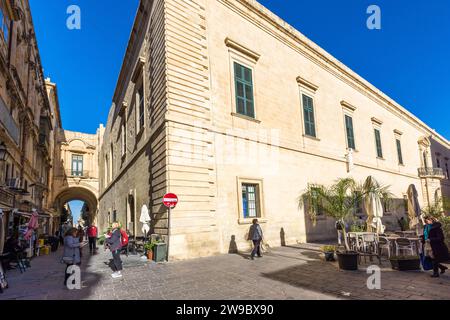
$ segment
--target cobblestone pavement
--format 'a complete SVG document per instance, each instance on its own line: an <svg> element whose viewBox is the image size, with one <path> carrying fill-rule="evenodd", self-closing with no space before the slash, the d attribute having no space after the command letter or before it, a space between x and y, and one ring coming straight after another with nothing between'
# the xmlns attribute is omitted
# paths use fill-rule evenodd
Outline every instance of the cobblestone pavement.
<svg viewBox="0 0 450 320"><path fill-rule="evenodd" d="M317 246L310 245L276 248L262 258L251 261L246 254L235 254L196 259L188 261L155 264L141 259L138 255L123 256L124 270L122 279L111 279L111 270L108 265L110 254L101 249L99 254L92 257L84 253L82 267L82 279L83 285L81 290L69 290L63 286L64 265L60 263L61 251L32 259L32 268L21 274L18 270L7 271L10 288L0 295L0 299L53 299L70 300L93 299L181 299L194 300L211 299L216 300L239 299L247 300L252 299L262 300L269 299L450 299L450 276L446 274L438 279L431 279L428 272L400 272L391 270L387 264L383 264L381 276L381 290L368 290L366 284L368 276L366 269L369 263L362 265L359 271L339 271L336 263L324 262Z"/></svg>

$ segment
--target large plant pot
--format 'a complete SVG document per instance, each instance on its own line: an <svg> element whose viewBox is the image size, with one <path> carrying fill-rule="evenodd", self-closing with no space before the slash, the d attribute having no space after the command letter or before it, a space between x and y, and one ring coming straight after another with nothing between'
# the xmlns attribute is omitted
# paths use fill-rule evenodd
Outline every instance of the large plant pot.
<svg viewBox="0 0 450 320"><path fill-rule="evenodd" d="M400 271L408 271L421 270L421 266L420 259L419 257L392 257L390 260L391 263L392 269Z"/></svg>
<svg viewBox="0 0 450 320"><path fill-rule="evenodd" d="M358 258L359 254L356 252L337 252L338 261L339 265L339 268L343 270L358 270Z"/></svg>

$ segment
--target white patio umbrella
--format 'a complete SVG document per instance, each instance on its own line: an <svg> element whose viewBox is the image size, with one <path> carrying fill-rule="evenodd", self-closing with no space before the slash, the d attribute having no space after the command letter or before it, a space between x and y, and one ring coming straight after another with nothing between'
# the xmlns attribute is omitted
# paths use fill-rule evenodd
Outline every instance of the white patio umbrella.
<svg viewBox="0 0 450 320"><path fill-rule="evenodd" d="M409 225L411 229L415 229L417 234L419 233L420 219L421 212L420 205L418 201L418 193L414 184L411 184L408 188L407 192L408 202L407 200L407 205L409 220Z"/></svg>
<svg viewBox="0 0 450 320"><path fill-rule="evenodd" d="M144 204L142 207L139 221L142 223L143 223L142 230L143 233L145 238L146 238L149 231L150 231L150 227L151 217L150 218L148 207Z"/></svg>
<svg viewBox="0 0 450 320"><path fill-rule="evenodd" d="M383 208L381 200L375 193L369 192L364 196L364 204L366 212L368 216L367 221L367 231L372 232L379 234L384 233L385 227L382 222L383 212ZM370 175L365 182L365 186L367 190L371 189L370 187L377 183Z"/></svg>

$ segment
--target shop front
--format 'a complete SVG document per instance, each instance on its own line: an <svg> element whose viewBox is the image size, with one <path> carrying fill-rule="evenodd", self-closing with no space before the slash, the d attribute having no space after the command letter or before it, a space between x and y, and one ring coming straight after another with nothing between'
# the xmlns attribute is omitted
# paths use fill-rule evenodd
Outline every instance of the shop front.
<svg viewBox="0 0 450 320"><path fill-rule="evenodd" d="M3 251L4 244L6 240L7 232L8 218L12 211L14 206L14 194L11 193L1 188L0 189L0 253L4 252Z"/></svg>
<svg viewBox="0 0 450 320"><path fill-rule="evenodd" d="M48 254L52 251L58 249L54 247L55 240L49 232L50 230L50 215L45 213L37 213L37 228L30 228L30 224L33 214L32 212L26 212L15 209L8 215L7 222L7 226L6 239L13 237L18 239L20 245L24 250L28 259L36 256Z"/></svg>

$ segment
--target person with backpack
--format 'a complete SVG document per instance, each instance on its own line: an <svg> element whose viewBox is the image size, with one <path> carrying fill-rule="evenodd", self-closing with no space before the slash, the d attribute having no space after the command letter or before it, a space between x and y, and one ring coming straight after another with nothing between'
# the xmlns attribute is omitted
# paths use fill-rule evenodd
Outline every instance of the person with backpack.
<svg viewBox="0 0 450 320"><path fill-rule="evenodd" d="M122 234L120 226L118 222L114 222L112 225L112 229L110 235L106 235L107 237L105 243L109 248L112 254L113 258L113 262L115 270L111 276L114 278L122 278L122 261L120 256L122 247Z"/></svg>

